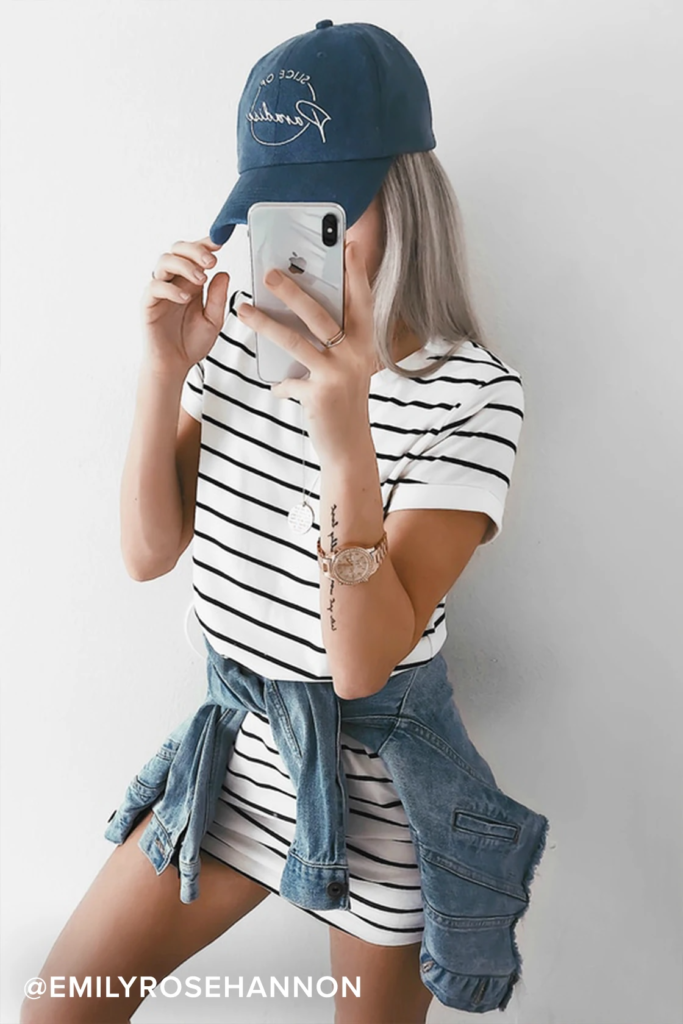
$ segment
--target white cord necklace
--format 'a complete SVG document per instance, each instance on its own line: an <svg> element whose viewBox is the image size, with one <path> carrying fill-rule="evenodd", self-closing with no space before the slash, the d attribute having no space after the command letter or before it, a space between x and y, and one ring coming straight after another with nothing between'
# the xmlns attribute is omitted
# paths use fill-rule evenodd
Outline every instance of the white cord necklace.
<svg viewBox="0 0 683 1024"><path fill-rule="evenodd" d="M302 496L301 501L292 507L288 514L288 524L293 533L304 534L310 530L314 519L313 509L306 500L317 480L320 474L319 470L310 488L304 489L305 475L305 432L302 424L301 428L302 446ZM300 405L302 419L303 417L303 409Z"/></svg>

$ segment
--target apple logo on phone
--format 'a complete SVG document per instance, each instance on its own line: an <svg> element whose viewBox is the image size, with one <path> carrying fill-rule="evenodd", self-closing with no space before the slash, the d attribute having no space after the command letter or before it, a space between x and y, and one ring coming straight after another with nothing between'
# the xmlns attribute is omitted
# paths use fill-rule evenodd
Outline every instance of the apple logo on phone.
<svg viewBox="0 0 683 1024"><path fill-rule="evenodd" d="M293 251L289 259L289 271L293 274L300 274L304 273L307 260L303 257L298 255Z"/></svg>

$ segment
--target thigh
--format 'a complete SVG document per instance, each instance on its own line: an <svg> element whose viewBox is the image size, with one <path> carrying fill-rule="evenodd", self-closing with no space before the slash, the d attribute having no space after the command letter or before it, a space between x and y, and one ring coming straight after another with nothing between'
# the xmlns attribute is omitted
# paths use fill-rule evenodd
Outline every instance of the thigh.
<svg viewBox="0 0 683 1024"><path fill-rule="evenodd" d="M117 980L119 975L127 981L132 977L151 976L159 982L193 954L212 942L269 895L270 891L240 874L210 855L201 850L200 896L189 905L180 902L178 873L172 863L159 875L136 844L153 811L149 811L106 861L57 938L39 974L44 980L52 976L76 976L80 981L87 976L110 976L111 992L119 992L119 997L25 1000L22 1006L21 1024L108 1024L125 1024L143 1000L131 988L129 997Z"/></svg>
<svg viewBox="0 0 683 1024"><path fill-rule="evenodd" d="M421 942L400 946L384 946L373 944L330 926L331 971L337 983L335 1024L423 1024L433 996L420 979L419 956ZM360 998L347 991L343 996L342 981L345 976L355 987L356 977L360 977Z"/></svg>

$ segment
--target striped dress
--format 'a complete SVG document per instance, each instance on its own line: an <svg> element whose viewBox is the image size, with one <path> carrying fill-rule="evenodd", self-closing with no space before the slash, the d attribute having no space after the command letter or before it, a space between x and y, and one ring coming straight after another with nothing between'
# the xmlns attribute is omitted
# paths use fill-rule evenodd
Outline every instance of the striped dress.
<svg viewBox="0 0 683 1024"><path fill-rule="evenodd" d="M342 764L346 774L349 799L347 854L349 869L349 910L303 910L320 920L376 945L400 945L422 941L423 915L419 872L404 810L382 758L342 731L341 736ZM294 786L276 747L268 719L259 713L247 712L232 749L215 815L203 839L201 848L277 894L287 852L294 835L296 816L296 798Z"/></svg>
<svg viewBox="0 0 683 1024"><path fill-rule="evenodd" d="M211 352L188 372L181 394L182 407L202 424L192 549L194 608L197 623L215 650L267 678L316 683L333 681L321 629L320 576L315 544L320 533L320 464L298 402L276 398L258 373L255 335L234 313L235 300L250 294L239 290L231 296L228 314ZM482 545L499 537L524 411L522 380L517 370L474 341L465 339L449 360L426 379L401 378L387 367L371 375L369 414L385 516L402 509L451 508L485 512L490 520ZM419 942L424 928L419 873L405 813L383 761L342 732L342 760L349 786L347 853L350 875L350 910L306 911L332 925L377 945L398 945ZM220 800L201 847L276 894L296 822L295 792L266 718L248 712L231 750ZM417 643L391 674L428 663L443 646L447 632L444 594ZM450 347L441 338L429 338L424 347L398 362L407 370L431 364ZM298 535L288 529L288 514L305 489L315 518L310 531Z"/></svg>

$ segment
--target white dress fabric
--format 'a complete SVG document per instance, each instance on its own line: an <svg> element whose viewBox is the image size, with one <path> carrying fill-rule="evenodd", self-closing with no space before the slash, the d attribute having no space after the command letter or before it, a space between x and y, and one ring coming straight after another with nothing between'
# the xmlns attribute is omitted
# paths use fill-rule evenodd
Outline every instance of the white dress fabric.
<svg viewBox="0 0 683 1024"><path fill-rule="evenodd" d="M347 837L350 910L302 910L325 922L376 945L401 945L421 941L424 924L419 872L404 810L383 760L342 731L342 763L346 773L349 798ZM293 784L275 744L268 718L257 713L247 712L232 749L214 819L203 839L201 848L267 888L278 894L285 857L294 835L296 816L296 796Z"/></svg>

